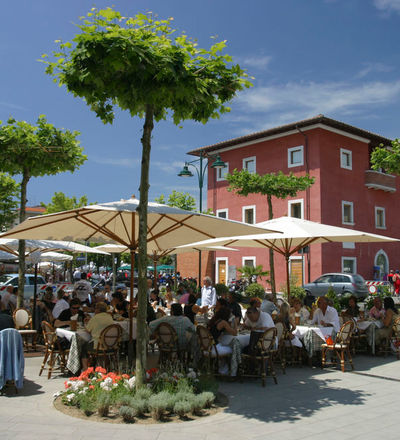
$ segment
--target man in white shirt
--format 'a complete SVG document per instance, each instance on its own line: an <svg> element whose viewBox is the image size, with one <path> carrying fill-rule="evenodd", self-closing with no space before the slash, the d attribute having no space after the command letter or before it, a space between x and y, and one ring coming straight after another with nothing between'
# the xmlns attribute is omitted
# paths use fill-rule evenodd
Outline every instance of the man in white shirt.
<svg viewBox="0 0 400 440"><path fill-rule="evenodd" d="M212 281L210 277L206 276L203 280L204 285L203 286L201 292L201 307L206 307L211 308L215 306L217 298L215 289L212 285Z"/></svg>
<svg viewBox="0 0 400 440"><path fill-rule="evenodd" d="M276 326L272 319L269 313L263 312L258 309L254 307L250 307L247 311L244 323L244 327L253 331L259 332L263 332L269 328Z"/></svg>
<svg viewBox="0 0 400 440"><path fill-rule="evenodd" d="M91 284L87 280L87 274L82 272L81 276L81 280L75 283L74 286L74 290L77 294L78 299L82 302L80 303L86 302L89 306L89 295L93 293L93 290Z"/></svg>
<svg viewBox="0 0 400 440"><path fill-rule="evenodd" d="M320 325L326 327L333 327L336 332L339 332L340 328L339 317L337 312L335 308L328 305L328 301L326 297L319 297L317 302L318 308L314 313L312 321L312 324Z"/></svg>
<svg viewBox="0 0 400 440"><path fill-rule="evenodd" d="M73 276L73 280L76 282L80 281L81 277L81 272L78 268L74 271Z"/></svg>
<svg viewBox="0 0 400 440"><path fill-rule="evenodd" d="M70 306L66 299L65 300L66 294L63 289L59 289L57 293L57 299L58 299L53 309L52 314L54 319L58 319L59 315L65 310L70 308Z"/></svg>

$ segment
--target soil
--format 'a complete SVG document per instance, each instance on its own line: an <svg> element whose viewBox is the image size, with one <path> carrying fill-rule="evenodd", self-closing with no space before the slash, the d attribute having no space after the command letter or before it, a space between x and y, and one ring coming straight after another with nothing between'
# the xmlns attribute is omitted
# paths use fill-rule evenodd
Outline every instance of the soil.
<svg viewBox="0 0 400 440"><path fill-rule="evenodd" d="M199 419L216 414L223 411L228 405L228 399L223 393L217 393L216 400L210 409L203 409L200 415L193 415L191 414L184 418L180 418L179 416L172 414L166 414L163 419L158 421L153 419L149 414L145 417L141 418L136 417L134 423L139 424L158 424L174 422L175 423L181 423ZM63 404L61 395L54 400L54 407L59 411L65 414L76 418L98 422L111 423L125 423L119 415L117 409L110 408L110 414L106 417L102 417L95 413L87 417L81 410L74 406L68 406Z"/></svg>

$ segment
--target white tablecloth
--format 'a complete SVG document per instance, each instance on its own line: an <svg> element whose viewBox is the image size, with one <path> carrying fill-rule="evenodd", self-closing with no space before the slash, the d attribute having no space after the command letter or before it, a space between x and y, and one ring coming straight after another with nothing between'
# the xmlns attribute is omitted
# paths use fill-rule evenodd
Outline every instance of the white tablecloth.
<svg viewBox="0 0 400 440"><path fill-rule="evenodd" d="M312 326L299 326L301 325L297 326L293 333L294 335L300 337L298 338L303 339L305 335L308 331L312 331L317 335L325 342L327 336L331 336L333 331L333 327Z"/></svg>
<svg viewBox="0 0 400 440"><path fill-rule="evenodd" d="M357 321L357 327L361 330L366 330L369 326L373 324L378 328L382 328L383 326L383 325L382 321L376 320L367 320L365 321Z"/></svg>
<svg viewBox="0 0 400 440"><path fill-rule="evenodd" d="M82 330L72 331L69 327L67 328L57 328L56 331L57 336L66 338L69 342L70 341L73 335L76 334L86 341L90 341L91 337L90 333L85 330L81 329Z"/></svg>

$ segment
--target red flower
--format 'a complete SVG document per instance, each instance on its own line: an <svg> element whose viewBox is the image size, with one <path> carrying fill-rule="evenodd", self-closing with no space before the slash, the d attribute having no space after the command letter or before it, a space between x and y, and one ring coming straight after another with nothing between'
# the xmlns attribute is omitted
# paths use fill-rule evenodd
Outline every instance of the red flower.
<svg viewBox="0 0 400 440"><path fill-rule="evenodd" d="M89 385L89 389L94 389L94 386L93 385Z"/></svg>
<svg viewBox="0 0 400 440"><path fill-rule="evenodd" d="M107 371L103 368L99 366L97 368L96 366L95 372L101 373L103 374L107 374Z"/></svg>

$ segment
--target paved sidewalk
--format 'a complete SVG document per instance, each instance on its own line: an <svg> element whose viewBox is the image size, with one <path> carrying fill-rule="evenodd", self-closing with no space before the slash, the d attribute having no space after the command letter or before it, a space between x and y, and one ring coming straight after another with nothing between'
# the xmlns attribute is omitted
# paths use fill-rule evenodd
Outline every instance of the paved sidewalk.
<svg viewBox="0 0 400 440"><path fill-rule="evenodd" d="M72 418L54 410L52 394L63 388L64 378L57 377L47 380L46 376L39 377L38 372L42 358L26 358L26 384L17 396L12 390L0 398L0 422L2 440L14 439L35 440L81 439L190 440L244 439L267 440L307 439L312 440L380 439L388 440L400 438L400 425L397 419L400 391L400 362L393 357L377 358L359 356L355 358L356 373L344 373L334 370L322 370L315 368L287 368L287 375L278 374L278 385L274 385L272 380L268 379L266 388L262 388L259 382L253 381L242 383L222 383L220 389L230 398L230 406L224 413L190 422L147 425L123 425L101 423Z"/></svg>

